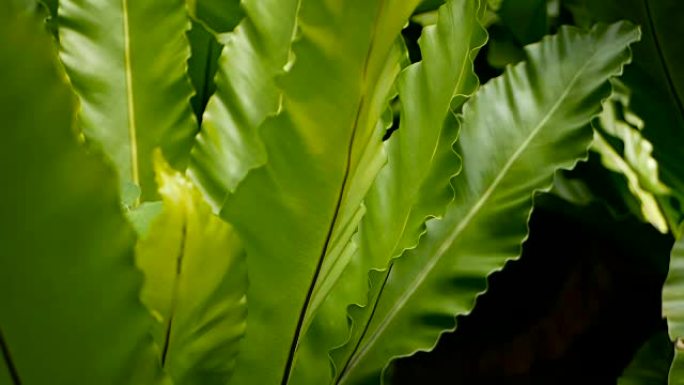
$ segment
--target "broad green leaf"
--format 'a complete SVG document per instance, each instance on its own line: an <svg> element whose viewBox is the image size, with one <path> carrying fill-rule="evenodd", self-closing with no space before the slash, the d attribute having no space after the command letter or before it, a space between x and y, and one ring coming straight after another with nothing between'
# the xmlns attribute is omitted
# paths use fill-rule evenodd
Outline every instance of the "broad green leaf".
<svg viewBox="0 0 684 385"><path fill-rule="evenodd" d="M0 383L16 385L72 384L137 385L166 384L157 360L158 354L149 335L153 320L138 299L143 278L134 265L134 234L122 214L115 172L105 165L100 156L86 151L77 141L73 126L76 109L75 100L57 63L57 52L43 25L18 15L11 3L1 2L0 7L0 109L4 117L2 140L0 144L0 164L5 165L3 187L0 191L0 241L3 250L0 259Z"/></svg>
<svg viewBox="0 0 684 385"><path fill-rule="evenodd" d="M620 377L617 383L619 385L664 385L668 383L668 373L673 356L673 351L672 344L666 332L654 334L638 351L632 361Z"/></svg>
<svg viewBox="0 0 684 385"><path fill-rule="evenodd" d="M459 109L465 98L477 88L478 82L472 71L474 57L486 38L485 32L478 23L479 2L471 0L452 0L440 9L436 25L425 28L419 43L421 47L423 60L406 68L400 75L397 82L401 107L400 127L385 144L389 159L375 180L364 200L366 213L359 227L359 234L347 249L348 254L338 273L332 275L328 291L318 290L326 296L300 348L301 357L295 370L314 372L311 368L324 368L325 378L308 379L300 383L329 383L330 370L327 356L329 351L345 342L348 337L347 308L350 304L363 304L367 302L368 283L367 276L369 269L383 269L392 257L398 256L406 248L414 247L424 230L424 222L428 216L440 216L454 194L448 180L459 170L459 159L452 149L458 130L458 123L450 109Z"/></svg>
<svg viewBox="0 0 684 385"><path fill-rule="evenodd" d="M362 202L363 194L368 188L386 160L385 148L379 139L392 127L394 116L393 108L388 106L377 125L374 144L367 146L366 153L373 157L364 162L363 172L358 176L353 177L349 184L360 187L355 199L345 202L346 207L358 207L348 215L339 215L340 219L336 224L337 230L332 233L325 259L334 263L322 264L322 272L311 296L310 305L301 329L306 330L297 347L297 356L289 384L327 384L332 380L331 362L328 351L340 344L348 335L347 316L347 305L352 302L355 295L365 298L367 291L367 278L363 273L352 276L345 271L357 249L357 244L352 238L357 231L361 220L366 213L366 207ZM395 63L394 69L388 77L394 79L399 66L403 67L409 63L408 52L402 39L397 39L396 48L387 63ZM358 279L359 281L349 281L343 290L336 290L336 286L346 279ZM388 102L395 97L396 91L388 93ZM354 288L350 293L347 288Z"/></svg>
<svg viewBox="0 0 684 385"><path fill-rule="evenodd" d="M250 172L227 200L221 214L235 226L244 242L248 256L248 270L250 285L248 292L249 310L246 337L232 384L254 383L267 384L287 383L295 360L295 353L312 314L310 309L321 281L335 269L362 213L361 202L381 165L382 123L380 119L401 63L396 43L402 28L418 1L392 0L337 0L324 2L304 0L299 10L298 38L293 46L294 65L280 80L283 92L281 113L263 123L260 133L269 160L265 165Z"/></svg>
<svg viewBox="0 0 684 385"><path fill-rule="evenodd" d="M154 149L160 147L172 166L181 169L185 167L197 128L188 102L193 92L185 73L190 50L186 35L189 26L184 0L154 0L142 1L120 0L60 0L58 16L61 57L73 86L80 99L79 123L86 138L98 144L113 162L119 174L121 186L131 183L140 186L142 202L157 198L154 182L152 155Z"/></svg>
<svg viewBox="0 0 684 385"><path fill-rule="evenodd" d="M300 0L245 0L243 6L245 17L233 32L220 36L220 41L224 44L216 77L216 92L209 100L203 116L201 130L197 137L191 156L189 174L207 198L215 212L219 212L227 193L232 192L250 169L260 166L265 160L263 148L257 134L257 127L269 116L275 114L279 107L280 93L275 83L275 77L282 72L288 60L295 22L295 15Z"/></svg>
<svg viewBox="0 0 684 385"><path fill-rule="evenodd" d="M20 15L24 16L29 15L33 15L37 14L39 7L40 2L36 0L8 0L8 6L13 7L13 11L16 15Z"/></svg>
<svg viewBox="0 0 684 385"><path fill-rule="evenodd" d="M454 182L456 200L447 208L444 219L428 221L426 234L416 248L408 251L393 263L385 279L371 278L379 293L378 301L371 303L373 316L367 324L356 326L365 329L338 383L376 383L388 360L394 357L410 355L419 350L431 350L441 332L454 327L454 316L469 311L477 294L485 289L487 274L503 266L504 262L519 255L520 245L527 233L527 222L532 206L533 192L550 188L554 172L560 168L567 169L585 155L592 136L588 122L598 114L602 100L610 95L611 89L608 79L619 74L631 56L628 45L639 39L639 31L627 22L610 25L600 25L585 33L571 27L561 28L559 34L526 48L527 61L509 68L502 77L493 80L479 90L464 107L464 121L456 148L463 158L463 170Z"/></svg>
<svg viewBox="0 0 684 385"><path fill-rule="evenodd" d="M137 262L145 274L146 281L142 293L142 301L158 319L153 335L157 344L160 348L162 365L170 374L176 385L191 384L224 385L231 374L245 328L247 276L245 258L241 243L232 227L213 214L197 189L183 176L169 167L159 156L156 160L157 181L163 204L162 212L153 222L147 236L140 241L137 247Z"/></svg>
<svg viewBox="0 0 684 385"><path fill-rule="evenodd" d="M684 237L681 237L674 245L670 259L670 266L668 276L663 289L663 314L667 318L670 338L675 341L675 351L672 366L670 370L670 378L669 385L675 385L684 384L684 309ZM679 232L684 235L684 226Z"/></svg>
<svg viewBox="0 0 684 385"><path fill-rule="evenodd" d="M604 20L628 19L641 25L644 33L643 42L635 46L634 65L627 70L623 80L633 92L632 107L634 111L644 122L643 136L653 144L653 156L658 161L662 181L674 190L680 200L684 205L684 164L681 160L684 140L684 72L680 70L684 65L684 27L684 23L673 22L673 15L684 15L684 2L677 0L613 0L596 1L585 0L586 5L595 19Z"/></svg>
<svg viewBox="0 0 684 385"><path fill-rule="evenodd" d="M452 148L458 133L459 123L451 110L459 110L464 100L478 88L478 81L473 72L473 59L486 39L486 33L478 22L480 2L471 0L451 0L439 9L437 24L425 28L419 42L423 60L406 68L397 81L401 106L400 126L387 143L388 163L379 174L365 199L367 210L359 228L359 233L355 240L360 246L327 301L327 311L320 315L320 328L328 327L343 317L349 304L366 304L368 287L367 276L369 269L384 269L391 259L400 255L406 249L415 247L425 230L424 222L429 218L443 215L445 207L454 197L449 181L460 169L460 161ZM339 374L343 369L344 363L364 329L354 327L349 345L334 355ZM354 315L353 324L363 324L371 315L371 308L366 308L363 313ZM340 345L345 340L338 340L336 346ZM347 326L343 322L341 326L346 331Z"/></svg>

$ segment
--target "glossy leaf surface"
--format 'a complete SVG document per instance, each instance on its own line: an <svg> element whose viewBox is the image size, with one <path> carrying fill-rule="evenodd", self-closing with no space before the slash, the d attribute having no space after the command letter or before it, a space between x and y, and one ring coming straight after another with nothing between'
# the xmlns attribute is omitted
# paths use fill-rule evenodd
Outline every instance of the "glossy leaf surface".
<svg viewBox="0 0 684 385"><path fill-rule="evenodd" d="M181 169L185 167L197 128L189 102L193 90L186 76L187 60L191 52L185 32L190 28L184 0L154 0L146 1L114 0L60 0L58 17L61 57L73 86L80 100L79 124L86 137L99 145L115 165L123 189L130 184L139 186L143 202L157 197L154 179L152 153L159 146L172 166Z"/></svg>
<svg viewBox="0 0 684 385"><path fill-rule="evenodd" d="M202 119L202 127L192 151L189 174L204 194L215 212L220 211L227 194L233 191L249 170L265 163L265 155L256 128L270 115L275 114L279 107L280 93L275 83L275 76L281 73L288 60L295 21L295 14L300 0L246 0L243 4L245 16L233 32L221 35L219 41L225 45L219 59L216 77L216 91L208 103Z"/></svg>
<svg viewBox="0 0 684 385"><path fill-rule="evenodd" d="M350 246L349 259L342 266L343 272L339 274L312 325L313 331L306 338L302 347L312 357L325 357L330 349L341 345L348 336L346 320L348 305L366 303L368 287L367 274L370 269L383 269L392 257L398 255L405 248L414 246L423 230L426 217L439 215L454 195L448 181L459 170L459 160L451 147L456 138L459 125L449 106L456 94L452 108L458 108L467 94L472 93L478 84L472 70L472 61L479 47L484 43L485 33L477 22L478 1L449 1L442 9L437 25L424 30L421 42L424 60L405 69L399 76L397 83L401 112L399 129L385 143L388 159L364 199L366 214L360 223L359 232ZM462 44L451 44L460 40L468 41ZM339 330L336 334L330 332L331 328Z"/></svg>
<svg viewBox="0 0 684 385"><path fill-rule="evenodd" d="M382 145L378 124L400 64L395 42L404 23L415 7L417 1L354 0L350 1L303 1L299 10L298 39L293 46L294 63L291 69L281 80L283 91L282 112L263 125L260 132L268 158L266 165L250 172L228 199L221 214L231 222L239 232L247 250L250 287L248 291L249 310L247 335L233 383L286 383L290 377L300 339L305 333L318 286L333 270L344 250L339 246L346 246L358 219L361 201L380 166L376 149Z"/></svg>
<svg viewBox="0 0 684 385"><path fill-rule="evenodd" d="M376 179L365 200L367 211L355 240L360 245L328 301L333 311L343 312L350 304L363 304L367 302L367 274L370 269L384 269L392 258L397 257L406 249L415 247L424 231L426 218L442 216L446 206L453 198L453 190L449 181L460 169L460 160L452 148L457 136L460 123L454 114L470 94L477 90L478 82L472 68L475 55L487 36L477 20L481 10L479 2L467 0L449 1L439 9L437 24L424 29L420 43L423 60L405 69L398 79L399 98L402 107L399 130L387 141L388 162ZM364 331L364 327L352 328L351 343L334 354L338 375L343 372L346 358ZM368 307L362 312L353 313L353 324L364 325L372 313L372 307ZM459 40L462 44L452 44Z"/></svg>
<svg viewBox="0 0 684 385"><path fill-rule="evenodd" d="M601 101L610 94L609 78L620 74L631 56L628 45L639 39L639 31L630 24L620 23L609 26L602 25L585 34L574 28L562 28L558 35L526 48L528 61L511 68L502 76L483 86L464 108L464 122L457 148L463 159L463 171L455 180L456 199L448 208L444 219L428 221L426 234L416 249L409 251L395 262L383 286L366 331L350 358L340 383L371 383L377 380L388 359L411 354L420 349L430 349L441 332L454 326L454 316L469 311L477 294L485 289L486 276L519 254L521 243L527 233L526 225L532 205L533 192L550 187L554 172L560 168L569 168L584 155L591 140L591 129L586 125L599 112Z"/></svg>

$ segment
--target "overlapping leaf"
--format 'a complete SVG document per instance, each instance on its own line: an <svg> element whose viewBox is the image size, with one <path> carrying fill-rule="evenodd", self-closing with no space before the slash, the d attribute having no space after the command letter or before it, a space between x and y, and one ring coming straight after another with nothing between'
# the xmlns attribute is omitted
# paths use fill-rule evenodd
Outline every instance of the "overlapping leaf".
<svg viewBox="0 0 684 385"><path fill-rule="evenodd" d="M402 108L399 128L386 143L389 156L388 163L379 174L365 199L367 212L361 223L357 242L359 247L327 300L316 327L329 330L334 325L346 331L347 326L341 321L349 304L366 304L368 285L366 276L369 270L385 268L391 258L398 256L404 250L415 246L424 230L425 219L431 216L441 216L446 206L453 198L453 191L449 183L452 176L458 172L460 161L452 149L458 130L458 122L451 109L459 109L465 98L477 88L477 79L473 73L472 62L480 46L484 44L486 34L478 22L479 1L467 0L448 1L439 11L437 24L426 28L420 41L423 60L405 69L398 79L399 96ZM362 324L370 317L372 309L368 308L353 320L353 324ZM354 343L363 332L363 328L354 328L351 339ZM336 353L340 372L345 362L340 362L348 351ZM344 342L338 339L327 344L328 348ZM326 348L311 342L311 347ZM347 349L353 349L353 342ZM326 354L324 349L319 355Z"/></svg>
<svg viewBox="0 0 684 385"><path fill-rule="evenodd" d="M455 179L456 199L448 208L444 219L428 221L426 234L417 247L396 260L382 285L377 303L373 304L373 316L367 325L358 326L367 329L349 358L339 383L370 383L377 380L388 359L432 347L441 332L454 326L454 316L469 311L477 293L484 290L488 274L519 254L520 245L527 232L526 224L532 205L532 192L550 187L554 172L560 168L568 168L585 155L592 134L587 123L599 112L601 101L611 93L608 79L620 73L631 56L627 45L639 39L639 31L627 22L608 25L599 25L586 34L574 28L562 28L558 35L526 48L528 61L508 69L504 75L481 88L464 108L464 122L457 148L463 159L463 172Z"/></svg>
<svg viewBox="0 0 684 385"><path fill-rule="evenodd" d="M361 201L363 194L358 192L355 199L346 202L346 207L358 207L350 215L340 219L339 224L332 233L324 263L321 267L322 271L311 295L310 305L301 328L306 331L297 347L296 361L289 384L330 383L332 374L329 351L343 341L348 333L346 307L358 296L365 298L367 290L366 275L359 272L354 276L346 271L357 249L357 244L352 238L357 231L360 221L366 214L366 207ZM376 127L375 142L367 148L366 153L372 156L359 179L353 178L350 184L356 184L358 190L367 191L369 185L386 160L385 148L378 139L393 126L393 109L388 105ZM401 62L408 63L408 54L402 40L397 40L396 49L387 62L396 64L390 77L394 77ZM396 96L394 92L390 92L388 99ZM360 281L348 281L348 279L357 279Z"/></svg>
<svg viewBox="0 0 684 385"><path fill-rule="evenodd" d="M96 155L87 153L77 142L74 131L75 99L58 67L52 41L41 24L19 17L10 2L1 2L0 7L0 108L4 117L3 139L0 143L0 161L4 166L4 183L0 193L0 240L3 250L0 256L0 384L60 384L145 385L165 383L149 333L153 320L139 301L138 293L143 279L135 267L133 255L134 236L121 211L115 173Z"/></svg>
<svg viewBox="0 0 684 385"><path fill-rule="evenodd" d="M222 35L220 40L225 46L221 54L216 79L216 92L208 102L202 121L202 127L192 151L189 173L217 213L220 209L227 193L232 192L249 170L262 164L266 160L257 132L257 127L270 115L274 114L279 107L280 93L275 84L275 77L282 72L287 62L299 0L246 0L243 4L245 16L233 33Z"/></svg>
<svg viewBox="0 0 684 385"><path fill-rule="evenodd" d="M297 348L311 314L309 308L320 277L326 277L343 251L338 245L346 245L358 219L361 201L381 164L377 164L379 150L382 146L378 123L394 80L400 68L395 42L403 25L418 1L378 0L356 0L352 1L303 1L299 11L298 28L300 36L293 48L293 54L296 59L292 68L281 80L283 90L282 113L268 120L260 130L268 158L266 165L249 173L227 200L222 213L235 226L244 242L248 255L248 271L250 276L248 330L233 383L287 383Z"/></svg>
<svg viewBox="0 0 684 385"><path fill-rule="evenodd" d="M137 245L137 260L146 277L141 300L159 318L153 334L161 352L161 361L177 385L189 384L222 385L226 383L231 374L245 328L246 310L246 264L242 247L232 227L213 214L197 189L181 174L171 169L158 156L156 164L159 192L163 201L163 210L152 224L148 235Z"/></svg>
<svg viewBox="0 0 684 385"><path fill-rule="evenodd" d="M148 1L114 0L59 0L59 30L61 58L80 101L79 123L86 137L100 145L116 167L123 189L132 184L140 188L142 201L154 199L157 195L154 180L152 155L154 148L161 147L172 166L182 169L186 164L197 128L188 102L192 94L192 88L186 77L187 58L191 55L185 32L190 28L184 0L152 0Z"/></svg>

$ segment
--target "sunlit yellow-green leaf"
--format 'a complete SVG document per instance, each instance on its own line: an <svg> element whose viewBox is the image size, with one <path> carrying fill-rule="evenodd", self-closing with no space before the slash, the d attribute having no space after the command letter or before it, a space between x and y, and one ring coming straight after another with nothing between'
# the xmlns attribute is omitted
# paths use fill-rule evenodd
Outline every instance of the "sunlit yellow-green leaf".
<svg viewBox="0 0 684 385"><path fill-rule="evenodd" d="M137 246L137 262L145 274L145 283L141 298L158 320L153 334L160 349L162 366L169 372L176 385L224 385L233 369L240 342L244 334L246 313L246 267L244 253L240 242L231 226L213 214L199 192L185 176L169 167L157 152L156 165L157 181L163 205L163 210L150 226L149 233Z"/></svg>
<svg viewBox="0 0 684 385"><path fill-rule="evenodd" d="M281 74L288 60L295 22L295 14L300 0L245 0L242 4L245 16L233 32L220 35L218 40L225 45L219 58L216 76L216 91L208 101L202 120L202 127L192 151L189 174L206 197L213 209L218 212L223 204L226 194L233 191L249 170L264 163L265 156L256 128L270 115L275 114L279 107L280 93L275 82L276 75ZM197 0L202 1L220 3L214 0Z"/></svg>

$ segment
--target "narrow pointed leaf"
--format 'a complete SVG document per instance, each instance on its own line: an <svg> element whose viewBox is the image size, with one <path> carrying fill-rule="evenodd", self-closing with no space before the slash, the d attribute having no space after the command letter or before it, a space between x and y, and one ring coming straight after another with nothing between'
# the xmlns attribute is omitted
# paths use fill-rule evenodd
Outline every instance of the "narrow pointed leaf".
<svg viewBox="0 0 684 385"><path fill-rule="evenodd" d="M141 240L137 247L137 260L146 277L142 298L143 302L158 319L153 334L162 354L161 358L162 364L177 385L189 384L222 385L226 383L231 374L245 328L246 308L246 267L243 249L232 227L213 214L210 207L204 202L200 193L184 176L168 167L159 157L157 161L157 178L164 209L151 225L148 236Z"/></svg>
<svg viewBox="0 0 684 385"><path fill-rule="evenodd" d="M152 385L164 381L149 333L153 321L138 299L143 277L135 267L133 254L134 234L122 214L114 171L105 165L100 155L89 153L77 142L73 127L76 104L63 73L57 69L57 53L42 24L19 17L10 4L2 1L0 8L0 109L5 117L0 152L0 165L17 165L4 169L5 183L0 191L0 241L3 251L0 255L0 380L2 384L22 385L111 384Z"/></svg>
<svg viewBox="0 0 684 385"><path fill-rule="evenodd" d="M402 107L399 128L387 142L388 162L378 176L365 199L367 212L360 226L359 234L355 241L359 243L359 249L327 301L328 311L320 315L321 327L330 327L334 319L346 330L346 325L340 322L349 304L366 304L368 287L367 276L369 269L384 269L391 259L417 244L427 218L441 216L445 207L453 198L453 190L448 182L459 170L460 160L452 148L460 124L450 110L458 108L477 87L478 82L472 68L475 55L486 39L485 32L478 22L479 2L471 0L452 0L440 8L436 25L425 28L419 42L423 60L405 69L398 79L399 96ZM353 328L350 342L343 351L335 354L338 373L343 370L344 363L362 332L363 328ZM371 315L371 307L362 313L363 319L353 319L353 324L363 324ZM336 347L344 341L337 340Z"/></svg>
<svg viewBox="0 0 684 385"><path fill-rule="evenodd" d="M266 121L260 131L268 158L266 165L250 172L226 201L222 214L234 224L244 242L248 255L248 270L250 278L248 328L233 383L285 384L289 379L297 348L312 314L310 309L322 278L328 276L344 253L338 245L346 246L357 221L361 202L378 169L377 154L382 145L378 124L400 64L396 57L396 38L418 2L405 0L341 1L303 1L299 13L298 26L300 35L293 47L294 65L281 80L283 90L282 113Z"/></svg>
<svg viewBox="0 0 684 385"><path fill-rule="evenodd" d="M249 170L262 164L265 160L262 146L257 134L257 127L270 115L275 114L279 106L280 93L275 84L275 76L281 73L287 62L295 23L295 15L299 0L246 0L243 4L245 16L233 32L221 36L220 40L225 45L219 59L216 77L216 91L209 100L202 119L201 131L197 136L191 156L189 174L207 198L215 212L219 212L227 193L232 192Z"/></svg>
<svg viewBox="0 0 684 385"><path fill-rule="evenodd" d="M588 122L600 111L601 100L610 95L609 77L619 75L631 56L627 45L639 39L639 30L626 22L608 26L599 25L586 34L574 28L562 28L559 34L526 48L527 62L509 68L504 75L485 85L464 107L464 122L457 148L463 159L463 172L455 179L456 199L448 208L444 220L429 220L426 234L417 247L395 261L373 308L373 315L362 338L349 361L339 383L377 383L388 360L394 357L409 355L418 350L428 350L434 345L440 333L455 326L454 316L469 311L478 292L485 289L487 274L503 266L506 260L519 256L520 245L527 233L527 222L532 206L533 192L550 188L554 172L560 168L568 168L585 155L592 136Z"/></svg>
<svg viewBox="0 0 684 385"><path fill-rule="evenodd" d="M59 30L61 58L80 101L79 123L87 138L99 144L114 164L119 174L122 186L132 183L140 187L143 202L157 197L154 181L152 154L155 148L160 147L173 167L181 168L185 167L197 128L189 102L192 89L185 72L190 51L186 35L189 25L184 0L152 0L148 1L116 0L59 0Z"/></svg>

